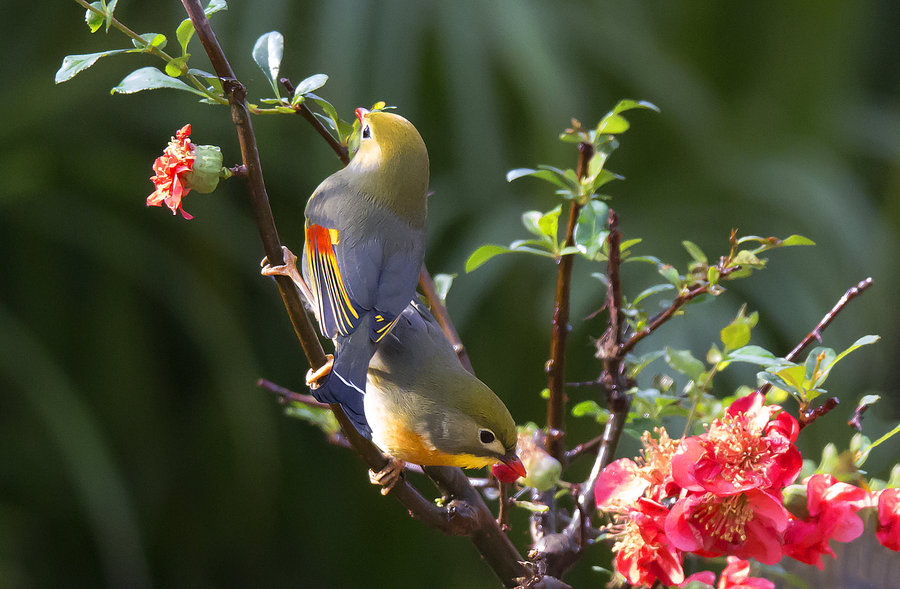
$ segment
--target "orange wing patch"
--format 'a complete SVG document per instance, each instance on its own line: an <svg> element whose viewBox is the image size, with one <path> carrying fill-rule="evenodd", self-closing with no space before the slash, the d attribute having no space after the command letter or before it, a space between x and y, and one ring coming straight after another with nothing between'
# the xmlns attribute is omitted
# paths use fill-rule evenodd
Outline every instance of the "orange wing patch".
<svg viewBox="0 0 900 589"><path fill-rule="evenodd" d="M326 228L313 223L306 228L306 253L308 274L312 277L312 283L324 332L329 333L335 328L341 335L349 335L358 325L359 315L347 292L335 255L334 246L339 240L338 230Z"/></svg>

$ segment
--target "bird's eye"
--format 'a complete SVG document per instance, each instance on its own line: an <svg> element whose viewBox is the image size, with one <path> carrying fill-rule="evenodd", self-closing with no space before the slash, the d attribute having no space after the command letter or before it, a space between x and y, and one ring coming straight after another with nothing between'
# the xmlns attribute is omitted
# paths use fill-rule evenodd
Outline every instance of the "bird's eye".
<svg viewBox="0 0 900 589"><path fill-rule="evenodd" d="M367 139L371 137L370 125L365 125L362 130L362 131L361 135L362 139Z"/></svg>
<svg viewBox="0 0 900 589"><path fill-rule="evenodd" d="M483 444L488 444L492 443L495 439L495 435L491 431L487 430L480 430L479 434L480 440Z"/></svg>

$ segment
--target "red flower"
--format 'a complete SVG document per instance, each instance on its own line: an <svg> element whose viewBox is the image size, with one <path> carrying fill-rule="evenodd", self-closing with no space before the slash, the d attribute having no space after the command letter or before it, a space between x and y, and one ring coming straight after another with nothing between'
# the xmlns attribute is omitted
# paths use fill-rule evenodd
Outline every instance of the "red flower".
<svg viewBox="0 0 900 589"><path fill-rule="evenodd" d="M653 585L658 579L665 585L677 585L684 580L681 552L673 546L667 537L663 527L667 513L665 506L641 497L626 514L617 516L618 523L609 528L610 534L617 539L613 549L615 553L615 568L633 585Z"/></svg>
<svg viewBox="0 0 900 589"><path fill-rule="evenodd" d="M855 513L861 508L871 504L870 495L862 489L846 483L838 482L831 474L819 474L806 478L807 492L808 517L800 518L792 516L785 534L784 553L799 561L817 566L820 570L824 568L821 555L828 554L835 556L828 543L831 539L842 542L849 542L860 536L864 527L863 520Z"/></svg>
<svg viewBox="0 0 900 589"><path fill-rule="evenodd" d="M665 520L665 534L676 548L703 556L735 555L741 558L753 558L765 564L776 564L782 557L781 545L783 533L788 521L788 513L779 500L765 492L753 489L744 493L726 496L719 496L713 493L690 493L675 503Z"/></svg>
<svg viewBox="0 0 900 589"><path fill-rule="evenodd" d="M637 464L626 457L615 461L606 466L600 474L596 482L594 491L596 504L599 509L605 511L623 511L634 505L637 500L641 497L649 485L647 481L640 477Z"/></svg>
<svg viewBox="0 0 900 589"><path fill-rule="evenodd" d="M749 577L750 563L736 557L730 556L726 558L728 563L723 572L715 589L775 589L774 583L763 578ZM711 586L715 585L715 575L710 571L705 571L693 574L684 581L679 587L684 587L693 581L699 582Z"/></svg>
<svg viewBox="0 0 900 589"><path fill-rule="evenodd" d="M884 546L895 551L900 551L900 489L896 488L889 488L880 492L878 498L878 526L876 532L876 536L879 542Z"/></svg>
<svg viewBox="0 0 900 589"><path fill-rule="evenodd" d="M717 589L775 589L774 583L763 578L749 577L750 563L730 555L727 559L728 564L721 575Z"/></svg>
<svg viewBox="0 0 900 589"><path fill-rule="evenodd" d="M799 430L796 420L775 405L765 406L763 394L755 393L732 402L723 420L716 419L711 425L707 433L685 439L672 459L672 476L678 485L691 491L706 491L719 496L728 496L755 489L767 492L778 492L796 478L802 465L802 457L794 444Z"/></svg>
<svg viewBox="0 0 900 589"><path fill-rule="evenodd" d="M153 165L155 175L150 179L156 187L154 191L147 199L147 206L160 206L164 203L174 214L179 210L185 219L189 220L194 217L182 209L182 200L191 189L184 184L183 175L193 169L194 157L194 145L190 142L189 137L191 130L190 123L178 130L164 151L163 155L156 159Z"/></svg>

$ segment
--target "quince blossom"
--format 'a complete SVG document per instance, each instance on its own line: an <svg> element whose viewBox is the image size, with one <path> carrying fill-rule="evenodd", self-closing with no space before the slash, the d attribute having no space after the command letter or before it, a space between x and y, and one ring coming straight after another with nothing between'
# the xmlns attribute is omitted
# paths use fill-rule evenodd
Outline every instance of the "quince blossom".
<svg viewBox="0 0 900 589"><path fill-rule="evenodd" d="M895 551L900 551L900 489L896 488L889 488L881 491L878 497L878 527L876 531L876 536L879 542L884 546Z"/></svg>
<svg viewBox="0 0 900 589"><path fill-rule="evenodd" d="M155 186L154 192L148 197L146 202L147 206L161 206L165 204L172 212L174 216L179 210L184 218L189 220L194 217L182 209L182 200L191 189L185 185L183 176L192 170L194 162L194 147L189 138L191 131L191 125L187 124L177 131L162 155L155 160L153 166L154 175L151 180Z"/></svg>

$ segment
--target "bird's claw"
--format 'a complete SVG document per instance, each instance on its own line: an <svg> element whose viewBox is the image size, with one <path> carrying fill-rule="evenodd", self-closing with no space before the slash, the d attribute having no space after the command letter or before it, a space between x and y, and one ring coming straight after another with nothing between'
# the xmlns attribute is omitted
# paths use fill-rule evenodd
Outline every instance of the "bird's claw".
<svg viewBox="0 0 900 589"><path fill-rule="evenodd" d="M318 389L322 384L320 381L329 374L331 373L334 362L334 356L331 354L326 354L326 363L322 366L315 370L309 369L306 375L306 385L312 390Z"/></svg>
<svg viewBox="0 0 900 589"><path fill-rule="evenodd" d="M271 266L266 256L260 261L261 270L261 274L265 276L275 276L280 275L289 277L296 285L300 286L305 284L297 268L297 256L293 254L288 247L282 245L282 251L284 263L277 266Z"/></svg>
<svg viewBox="0 0 900 589"><path fill-rule="evenodd" d="M405 462L393 457L389 457L389 462L384 468L377 472L369 469L369 479L372 484L382 486L380 491L382 495L387 495L399 481L405 468Z"/></svg>

